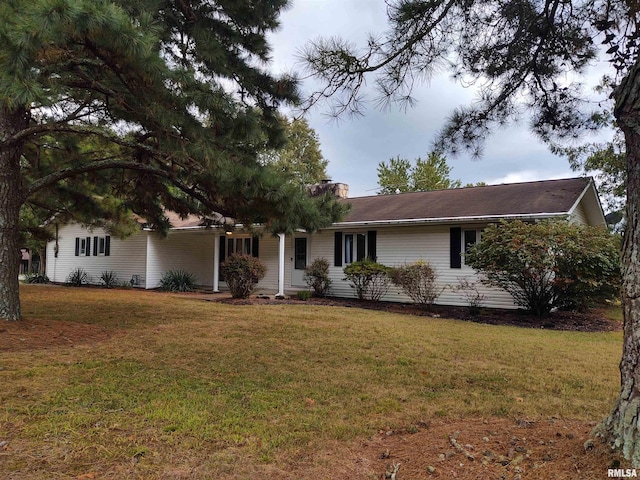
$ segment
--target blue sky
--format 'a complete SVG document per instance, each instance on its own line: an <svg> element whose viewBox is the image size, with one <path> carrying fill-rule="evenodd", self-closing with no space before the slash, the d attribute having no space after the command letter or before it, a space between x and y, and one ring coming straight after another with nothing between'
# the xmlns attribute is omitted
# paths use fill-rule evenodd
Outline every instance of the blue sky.
<svg viewBox="0 0 640 480"><path fill-rule="evenodd" d="M329 162L328 173L333 180L349 184L351 196L374 195L377 188L377 166L381 162L397 156L413 160L418 157L425 157L431 147L434 136L454 108L474 101L474 91L451 82L446 72L413 91L418 104L405 112L396 107L388 111L378 111L373 104L369 105L363 116L345 117L336 121L327 117L328 106L319 105L305 117L319 136L323 155ZM302 70L296 59L300 51L309 41L322 37L339 36L358 45L363 45L368 33L382 32L386 27L385 0L294 0L292 6L281 15L281 29L270 38L273 51L272 70L278 73ZM490 184L569 177L580 174L571 170L566 159L551 154L546 146L527 131L527 119L523 118L520 123L498 131L487 138L483 157L475 160L466 154L448 158L452 178L462 180L463 184L483 181ZM604 65L596 65L589 81L594 86L600 75L596 73ZM313 85L311 80L304 80L302 91L311 91Z"/></svg>

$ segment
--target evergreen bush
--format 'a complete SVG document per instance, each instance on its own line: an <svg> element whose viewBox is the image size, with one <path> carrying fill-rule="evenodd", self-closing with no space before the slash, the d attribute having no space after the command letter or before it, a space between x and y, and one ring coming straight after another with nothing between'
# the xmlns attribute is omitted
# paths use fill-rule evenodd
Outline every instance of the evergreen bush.
<svg viewBox="0 0 640 480"><path fill-rule="evenodd" d="M73 286L82 286L91 283L91 278L87 272L83 268L79 267L69 273L66 279L66 283Z"/></svg>
<svg viewBox="0 0 640 480"><path fill-rule="evenodd" d="M171 270L164 273L161 278L159 287L161 290L175 292L192 292L195 288L195 277L190 273L183 270Z"/></svg>
<svg viewBox="0 0 640 480"><path fill-rule="evenodd" d="M116 272L112 271L103 271L100 276L100 280L102 284L105 288L115 288L118 284L118 278Z"/></svg>
<svg viewBox="0 0 640 480"><path fill-rule="evenodd" d="M255 288L260 280L265 276L266 268L259 258L243 254L231 254L221 266L221 271L225 279L233 298L248 298Z"/></svg>
<svg viewBox="0 0 640 480"><path fill-rule="evenodd" d="M301 290L296 292L296 298L299 300L305 301L309 300L312 296L313 295L311 291L307 290Z"/></svg>
<svg viewBox="0 0 640 480"><path fill-rule="evenodd" d="M354 262L344 267L345 279L349 281L351 287L355 289L356 295L360 300L367 299L378 301L388 292L390 284L390 267L385 266L367 258L363 260Z"/></svg>
<svg viewBox="0 0 640 480"><path fill-rule="evenodd" d="M33 273L33 272L25 275L24 280L25 283L30 284L45 284L50 282L49 278L45 274L41 273Z"/></svg>
<svg viewBox="0 0 640 480"><path fill-rule="evenodd" d="M312 288L314 294L319 297L325 297L329 292L332 282L332 281L329 277L329 261L325 258L315 258L312 263L305 269L304 278L305 282Z"/></svg>

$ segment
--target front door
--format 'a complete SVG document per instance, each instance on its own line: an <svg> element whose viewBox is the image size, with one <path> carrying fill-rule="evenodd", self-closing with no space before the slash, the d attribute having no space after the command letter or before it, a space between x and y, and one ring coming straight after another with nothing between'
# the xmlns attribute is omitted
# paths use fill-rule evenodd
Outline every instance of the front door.
<svg viewBox="0 0 640 480"><path fill-rule="evenodd" d="M297 286L301 287L308 286L304 280L304 271L307 266L308 252L308 237L294 237L293 262L291 281L292 286Z"/></svg>

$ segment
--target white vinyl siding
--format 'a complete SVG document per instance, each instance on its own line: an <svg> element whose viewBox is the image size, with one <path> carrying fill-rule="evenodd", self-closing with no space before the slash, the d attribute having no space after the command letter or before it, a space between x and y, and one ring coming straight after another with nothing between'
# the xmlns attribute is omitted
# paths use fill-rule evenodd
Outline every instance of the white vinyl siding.
<svg viewBox="0 0 640 480"><path fill-rule="evenodd" d="M58 254L56 258L54 250L55 241L47 243L46 266L46 273L51 281L61 283L65 282L69 274L77 268L82 268L90 275L92 284L100 284L100 275L106 271L116 272L119 282L129 282L133 275L139 275L143 280L146 268L146 233L142 231L122 240L111 236L110 241L110 255L93 255L93 237L105 238L107 234L103 229L95 229L91 231L77 224L70 225L60 226L58 232ZM91 255L75 255L75 239L90 237L91 249Z"/></svg>
<svg viewBox="0 0 640 480"><path fill-rule="evenodd" d="M270 234L266 234L259 239L259 253L258 258L263 262L266 267L266 273L264 278L258 283L257 290L262 290L266 292L273 293L277 292L278 288L278 266L279 238L275 238ZM285 249L285 258L288 254Z"/></svg>
<svg viewBox="0 0 640 480"><path fill-rule="evenodd" d="M574 211L571 217L571 221L577 223L584 225L588 225L589 223L587 214L583 202L580 202L577 207Z"/></svg>
<svg viewBox="0 0 640 480"><path fill-rule="evenodd" d="M433 226L383 227L377 228L377 262L389 266L397 266L418 261L429 261L438 273L438 283L440 287L446 287L436 303L450 305L467 306L466 299L452 289L463 278L475 279L476 275L473 269L464 265L459 269L451 269L449 264L450 256L450 225ZM313 243L311 251L310 262L315 258L324 257L329 260L330 266L329 273L333 283L329 294L340 297L354 297L354 291L344 279L343 266L335 267L333 262L334 248L334 231L323 231L313 235ZM483 306L498 308L515 308L511 296L504 291L480 285L480 290L488 297ZM399 288L392 286L383 301L412 302ZM463 231L467 229L478 229L478 226L463 226ZM348 229L343 229L344 234L351 233Z"/></svg>
<svg viewBox="0 0 640 480"><path fill-rule="evenodd" d="M147 258L149 267L146 280L146 288L157 288L164 273L173 270L182 270L192 274L195 278L197 285L211 288L213 284L214 240L216 238L211 231L199 230L191 232L177 231L170 231L166 238L157 233L149 234Z"/></svg>

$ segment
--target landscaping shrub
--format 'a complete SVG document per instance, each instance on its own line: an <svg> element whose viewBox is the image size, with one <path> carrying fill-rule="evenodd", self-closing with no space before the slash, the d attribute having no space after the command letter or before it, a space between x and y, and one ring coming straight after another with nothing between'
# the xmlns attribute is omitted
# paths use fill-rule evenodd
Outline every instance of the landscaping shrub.
<svg viewBox="0 0 640 480"><path fill-rule="evenodd" d="M192 292L195 288L195 278L192 274L182 270L171 270L164 273L161 278L159 286L160 290L175 292Z"/></svg>
<svg viewBox="0 0 640 480"><path fill-rule="evenodd" d="M296 298L299 300L305 301L309 300L312 296L312 292L308 290L302 290L296 292Z"/></svg>
<svg viewBox="0 0 640 480"><path fill-rule="evenodd" d="M73 286L82 286L91 283L91 278L87 272L83 268L79 267L69 273L66 279L66 283Z"/></svg>
<svg viewBox="0 0 640 480"><path fill-rule="evenodd" d="M313 293L317 296L322 297L326 296L329 292L332 282L329 276L329 261L325 258L315 258L312 263L305 269L304 278L305 282L313 289Z"/></svg>
<svg viewBox="0 0 640 480"><path fill-rule="evenodd" d="M546 221L535 223L525 223L520 220L491 225L483 231L481 241L470 249L465 256L465 263L482 273L484 283L502 288L512 295L516 304L539 316L545 316L554 308L583 309L606 300L620 298L619 240L604 228L572 224L562 221Z"/></svg>
<svg viewBox="0 0 640 480"><path fill-rule="evenodd" d="M257 258L249 255L239 254L233 254L227 258L225 262L221 265L221 271L231 292L233 298L248 298L253 291L260 280L265 276L266 268L264 264Z"/></svg>
<svg viewBox="0 0 640 480"><path fill-rule="evenodd" d="M30 284L45 284L50 282L49 278L44 274L42 273L27 273L24 278L24 282Z"/></svg>
<svg viewBox="0 0 640 480"><path fill-rule="evenodd" d="M415 303L424 308L430 308L433 304L435 300L443 291L444 287L439 288L436 284L437 274L429 262L419 261L418 262L393 268L390 275L393 283L401 288L405 294L409 296Z"/></svg>
<svg viewBox="0 0 640 480"><path fill-rule="evenodd" d="M462 294L466 298L469 311L471 315L478 315L481 311L483 304L486 299L486 296L480 292L478 283L465 278L458 278L458 285L454 286L453 290Z"/></svg>
<svg viewBox="0 0 640 480"><path fill-rule="evenodd" d="M105 271L101 273L100 280L102 284L105 288L115 288L118 284L118 280L116 272L112 271Z"/></svg>
<svg viewBox="0 0 640 480"><path fill-rule="evenodd" d="M389 273L391 269L370 259L364 259L364 260L351 263L344 268L345 277L351 284L350 286L355 289L356 295L360 300L367 299L378 301L387 293L390 285L390 280Z"/></svg>

